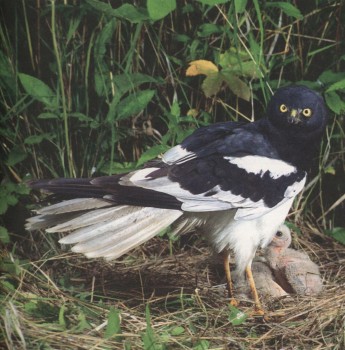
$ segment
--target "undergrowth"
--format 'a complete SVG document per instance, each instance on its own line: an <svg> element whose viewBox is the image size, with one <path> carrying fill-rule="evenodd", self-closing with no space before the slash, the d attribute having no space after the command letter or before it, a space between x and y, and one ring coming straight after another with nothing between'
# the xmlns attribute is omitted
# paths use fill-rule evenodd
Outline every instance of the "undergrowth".
<svg viewBox="0 0 345 350"><path fill-rule="evenodd" d="M345 60L344 39L345 9L342 1L329 0L272 2L259 0L145 1L103 1L97 0L9 1L2 1L0 30L1 158L2 182L0 192L0 239L2 247L1 276L1 343L10 348L44 349L169 348L216 349L225 345L231 348L293 348L340 348L344 343L344 312L344 295L334 292L344 281L342 269L331 260L344 262L344 250L338 242L345 244L345 168L344 163ZM53 235L24 232L23 224L36 199L22 183L32 178L82 177L121 173L137 168L181 141L198 127L219 121L234 120L252 121L263 116L266 104L275 88L291 83L304 84L323 94L330 112L330 119L319 157L306 189L296 202L288 219L295 232L314 232L314 235L298 236L307 251L318 256L328 288L324 299L300 300L300 311L288 304L283 306L291 316L261 324L249 317L235 321L222 293L199 291L200 283L189 269L198 270L200 280L207 280L208 268L198 269L190 258L190 253L202 261L203 241L194 242L200 249L192 248L182 240L174 242L158 238L156 251L150 246L109 267L102 262L91 262L62 251ZM182 259L177 261L178 268L162 264L178 254L182 248ZM319 328L317 334L303 325L303 317ZM163 282L169 284L171 272L175 286L164 287ZM214 276L210 280L216 283L222 280ZM141 270L148 263L145 277ZM151 280L156 272L160 279ZM327 316L316 316L316 310ZM291 331L296 338L286 336ZM179 277L186 274L186 282Z"/></svg>

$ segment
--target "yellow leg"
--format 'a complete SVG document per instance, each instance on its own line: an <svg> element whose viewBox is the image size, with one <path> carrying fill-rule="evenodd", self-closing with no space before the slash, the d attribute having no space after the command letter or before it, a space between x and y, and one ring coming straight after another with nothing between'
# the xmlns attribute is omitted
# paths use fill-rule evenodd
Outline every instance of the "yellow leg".
<svg viewBox="0 0 345 350"><path fill-rule="evenodd" d="M235 299L234 294L234 289L231 277L230 267L229 254L224 253L223 258L224 269L227 281L229 292L230 300L230 304L234 306L238 306L239 302Z"/></svg>
<svg viewBox="0 0 345 350"><path fill-rule="evenodd" d="M251 268L251 264L246 267L246 272L249 285L251 290L255 305L255 308L254 313L257 315L264 315L265 313L262 307L256 288L255 283L252 272Z"/></svg>

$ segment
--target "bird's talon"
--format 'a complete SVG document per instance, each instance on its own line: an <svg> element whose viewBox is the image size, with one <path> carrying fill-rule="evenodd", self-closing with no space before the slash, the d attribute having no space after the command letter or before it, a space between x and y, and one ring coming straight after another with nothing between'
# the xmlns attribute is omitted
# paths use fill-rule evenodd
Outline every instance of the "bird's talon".
<svg viewBox="0 0 345 350"><path fill-rule="evenodd" d="M266 315L267 316L264 310L263 309L259 309L255 308L251 314L251 316L256 317L262 317L263 315L264 319L266 319Z"/></svg>
<svg viewBox="0 0 345 350"><path fill-rule="evenodd" d="M230 301L230 305L235 306L233 307L237 307L239 304L239 303L236 299L231 299Z"/></svg>

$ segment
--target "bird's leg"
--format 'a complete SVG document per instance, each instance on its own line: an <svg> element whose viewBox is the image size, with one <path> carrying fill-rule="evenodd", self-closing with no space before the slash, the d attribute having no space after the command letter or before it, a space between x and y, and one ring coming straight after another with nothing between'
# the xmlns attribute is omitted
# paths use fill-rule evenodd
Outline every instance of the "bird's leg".
<svg viewBox="0 0 345 350"><path fill-rule="evenodd" d="M234 294L234 290L233 283L231 278L230 265L229 254L227 253L223 253L223 259L224 269L227 281L229 292L230 300L230 304L233 306L238 306L239 302L235 299Z"/></svg>
<svg viewBox="0 0 345 350"><path fill-rule="evenodd" d="M261 304L255 284L255 283L252 272L251 265L250 263L246 268L246 272L249 285L251 290L255 305L255 310L254 310L256 315L264 315L265 312L264 311Z"/></svg>

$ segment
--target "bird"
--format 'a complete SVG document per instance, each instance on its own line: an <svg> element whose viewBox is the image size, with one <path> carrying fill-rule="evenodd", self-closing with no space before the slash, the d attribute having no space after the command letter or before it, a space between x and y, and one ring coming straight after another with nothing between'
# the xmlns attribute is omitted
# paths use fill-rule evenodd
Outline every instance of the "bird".
<svg viewBox="0 0 345 350"><path fill-rule="evenodd" d="M64 196L70 199L38 210L36 216L29 219L26 226L28 230L45 229L49 232L70 232L58 242L72 246L72 251L82 253L90 258L102 257L106 259L116 259L150 239L169 226L175 234L181 234L196 227L214 250L222 256L231 304L237 306L238 302L234 296L230 268L230 254L233 254L237 270L241 274L246 274L253 296L255 314L264 315L251 270L251 264L258 247L266 247L287 215L295 197L303 189L311 160L316 156L327 124L327 110L321 95L302 85L291 85L277 89L267 106L265 116L253 122L233 121L221 122L198 128L178 145L171 148L159 158L148 162L142 168L122 174L89 178L31 180L30 188Z"/></svg>
<svg viewBox="0 0 345 350"><path fill-rule="evenodd" d="M277 281L282 288L287 292L302 295L310 296L319 294L323 288L322 280L318 266L312 261L306 253L291 248L287 248L291 245L291 233L289 229L286 225L281 225L269 246L265 249L265 256L268 264L272 270Z"/></svg>
<svg viewBox="0 0 345 350"><path fill-rule="evenodd" d="M278 298L287 296L288 294L277 282L273 274L272 270L265 260L259 260L256 258L252 263L251 267L256 288L258 292L261 296L272 298ZM234 285L235 293L236 297L247 297L251 292L249 287L243 275L234 274L233 281L234 279Z"/></svg>

